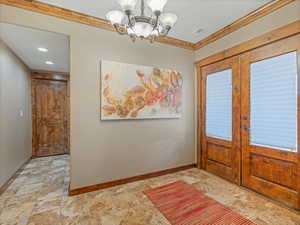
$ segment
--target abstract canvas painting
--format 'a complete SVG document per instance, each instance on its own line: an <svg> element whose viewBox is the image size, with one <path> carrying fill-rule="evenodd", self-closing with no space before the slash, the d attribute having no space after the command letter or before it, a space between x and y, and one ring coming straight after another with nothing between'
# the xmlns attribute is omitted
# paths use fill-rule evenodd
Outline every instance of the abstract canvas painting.
<svg viewBox="0 0 300 225"><path fill-rule="evenodd" d="M181 73L168 69L128 64L109 61L101 61L101 120L108 120L133 119L177 118L181 117L182 103L182 93L183 79Z"/></svg>

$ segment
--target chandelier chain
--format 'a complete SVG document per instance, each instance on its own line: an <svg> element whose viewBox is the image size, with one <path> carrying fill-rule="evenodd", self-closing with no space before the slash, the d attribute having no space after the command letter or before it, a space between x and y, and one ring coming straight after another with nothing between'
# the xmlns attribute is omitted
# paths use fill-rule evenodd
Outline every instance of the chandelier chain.
<svg viewBox="0 0 300 225"><path fill-rule="evenodd" d="M141 0L141 16L144 16L145 15L145 11L144 0Z"/></svg>

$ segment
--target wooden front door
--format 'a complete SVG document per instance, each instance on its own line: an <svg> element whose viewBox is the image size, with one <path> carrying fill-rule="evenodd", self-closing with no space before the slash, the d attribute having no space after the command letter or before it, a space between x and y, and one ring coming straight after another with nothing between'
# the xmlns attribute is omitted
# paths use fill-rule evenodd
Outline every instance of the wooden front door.
<svg viewBox="0 0 300 225"><path fill-rule="evenodd" d="M33 105L33 156L38 157L55 155L68 153L68 138L69 134L68 129L68 105L67 84L67 80L32 79Z"/></svg>
<svg viewBox="0 0 300 225"><path fill-rule="evenodd" d="M241 56L242 92L242 121L242 183L243 185L272 198L283 202L292 207L300 208L299 192L300 188L299 143L299 78L300 52L300 36L298 35L260 48L247 53Z"/></svg>
<svg viewBox="0 0 300 225"><path fill-rule="evenodd" d="M240 99L240 85L239 62L239 57L234 57L223 61L212 64L201 68L201 108L202 116L201 120L202 146L202 167L208 171L236 183L240 184Z"/></svg>

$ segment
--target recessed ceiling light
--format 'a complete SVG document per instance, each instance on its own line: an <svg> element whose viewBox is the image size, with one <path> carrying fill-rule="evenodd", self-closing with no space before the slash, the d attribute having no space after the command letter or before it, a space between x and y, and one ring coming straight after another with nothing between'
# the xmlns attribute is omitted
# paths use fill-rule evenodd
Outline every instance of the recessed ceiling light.
<svg viewBox="0 0 300 225"><path fill-rule="evenodd" d="M48 49L47 48L39 47L38 50L42 52L48 52Z"/></svg>
<svg viewBox="0 0 300 225"><path fill-rule="evenodd" d="M46 61L45 63L49 65L52 65L55 64L51 61Z"/></svg>

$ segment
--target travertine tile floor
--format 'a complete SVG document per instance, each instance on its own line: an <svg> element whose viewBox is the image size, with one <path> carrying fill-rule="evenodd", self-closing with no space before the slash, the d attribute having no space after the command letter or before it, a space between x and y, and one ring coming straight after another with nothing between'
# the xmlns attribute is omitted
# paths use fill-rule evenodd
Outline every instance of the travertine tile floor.
<svg viewBox="0 0 300 225"><path fill-rule="evenodd" d="M192 169L160 177L119 186L104 190L71 197L67 195L69 180L69 158L65 155L45 158L35 159L31 161L20 175L11 185L6 192L0 196L0 224L3 225L171 225L143 194L142 191L146 189L159 186L179 179L191 184L206 194L260 225L300 225L300 215L278 205L257 195L203 171L196 169Z"/></svg>

